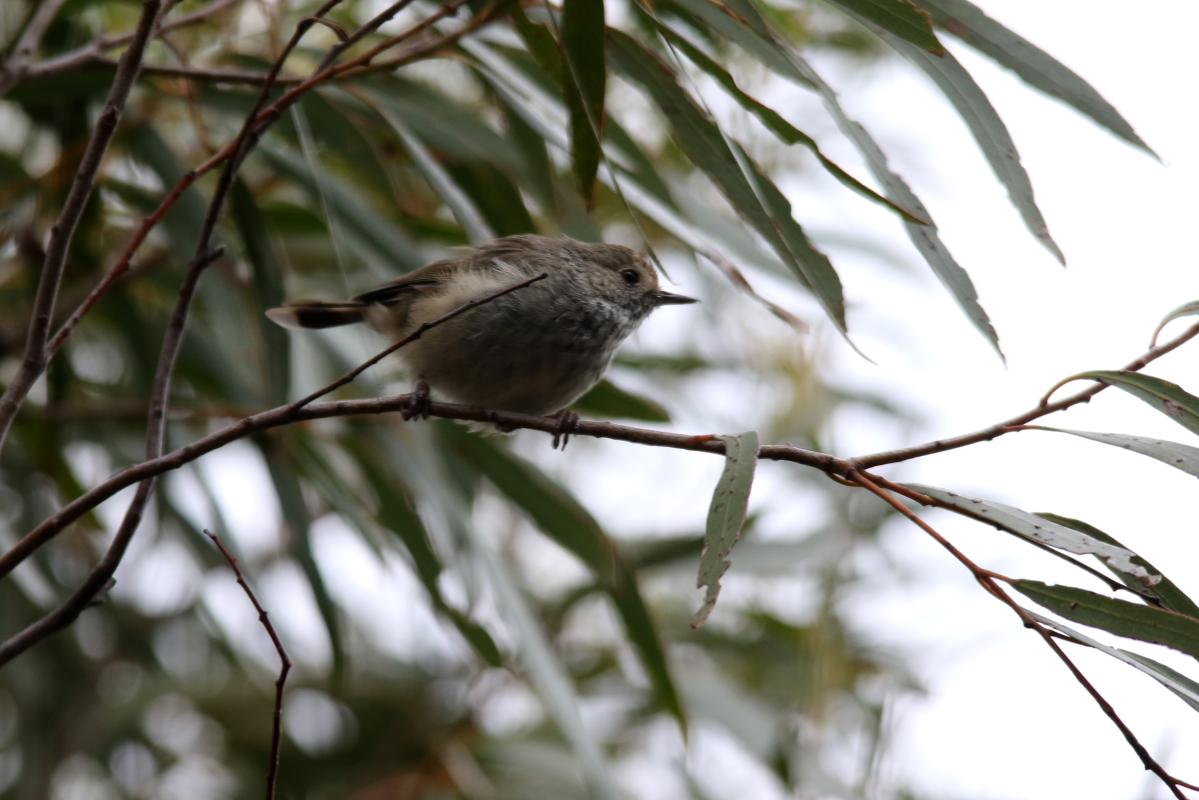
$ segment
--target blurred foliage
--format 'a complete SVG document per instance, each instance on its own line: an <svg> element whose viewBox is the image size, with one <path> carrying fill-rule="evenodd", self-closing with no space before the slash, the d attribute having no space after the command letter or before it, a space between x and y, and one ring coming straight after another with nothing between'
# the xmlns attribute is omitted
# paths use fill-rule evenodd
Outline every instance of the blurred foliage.
<svg viewBox="0 0 1199 800"><path fill-rule="evenodd" d="M603 780L634 797L706 796L704 764L679 767L684 732L777 796L858 796L876 787L890 703L917 689L898 661L855 633L840 602L860 580L855 552L871 547L885 514L842 488L794 469L772 477L794 506L751 518L720 604L705 628L691 629L704 502L664 523L680 497L701 496L715 472L650 475L632 446L609 446L630 467L601 473L606 447L577 440L561 458L539 437L487 438L448 424L339 419L271 431L168 476L104 603L0 672L0 794L13 797L246 797L260 795L270 740L274 655L226 565L199 532L210 526L239 554L297 664L288 686L281 797L426 798L570 798L604 794ZM284 114L243 167L217 236L229 254L203 279L175 379L168 447L180 446L228 420L306 393L370 354L377 343L359 334L291 336L265 322L261 311L290 297L352 294L485 234L533 231L652 244L675 279L706 297L699 321L632 342L579 411L612 418L761 430L763 439L828 449L832 417L854 406L891 426L907 424L902 409L825 384L816 347L800 352L794 331L753 312L738 280L799 279L788 301L808 303L813 290L837 327L845 316L835 269L805 236L774 180L820 167L815 140L759 101L784 79L819 88L799 54L833 53L867 67L885 57L877 3L564 2L562 10L517 9L434 59L321 87ZM86 318L27 405L2 456L1 527L8 542L102 477L141 457L144 409L163 329L215 179L208 175L186 193L140 249L133 271ZM235 135L255 87L147 73L140 78L75 239L57 312L65 315L87 293L170 186ZM19 358L45 234L57 214L112 76L111 66L95 62L19 83L0 104L0 359ZM261 71L314 2L243 0L151 44L149 65ZM0 624L9 636L69 592L103 549L120 497L73 526L0 586ZM140 4L113 0L70 0L46 32L38 56L48 60L133 26ZM891 37L926 51L941 46L925 14L905 6ZM886 199L824 158L837 179L913 220L925 215L877 172ZM291 75L312 67L335 37L317 25L287 65ZM383 5L346 0L331 17L350 31ZM20 32L29 3L0 9L6 52ZM357 396L395 387L385 368L342 391ZM589 776L582 738L613 771ZM693 248L739 265L719 276ZM210 6L186 0L169 12L178 17ZM407 25L431 10L417 4L399 17ZM963 307L970 279L952 272ZM620 509L596 505L603 497L624 496ZM558 48L561 35L588 51ZM746 124L715 125L735 112Z"/></svg>

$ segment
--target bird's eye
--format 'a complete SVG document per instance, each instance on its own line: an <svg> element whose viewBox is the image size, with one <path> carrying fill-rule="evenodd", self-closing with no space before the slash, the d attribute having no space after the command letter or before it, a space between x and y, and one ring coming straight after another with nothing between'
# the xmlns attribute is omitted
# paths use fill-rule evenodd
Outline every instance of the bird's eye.
<svg viewBox="0 0 1199 800"><path fill-rule="evenodd" d="M630 286L637 284L640 279L640 275L635 269L625 269L620 272L621 277L626 284Z"/></svg>

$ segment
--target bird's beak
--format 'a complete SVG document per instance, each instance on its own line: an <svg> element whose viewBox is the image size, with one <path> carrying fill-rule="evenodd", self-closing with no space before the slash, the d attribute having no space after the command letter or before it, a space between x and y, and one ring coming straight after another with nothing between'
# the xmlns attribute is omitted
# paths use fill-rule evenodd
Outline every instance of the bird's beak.
<svg viewBox="0 0 1199 800"><path fill-rule="evenodd" d="M650 293L650 295L656 306L669 305L690 304L699 302L697 299L682 295L664 291L656 290Z"/></svg>

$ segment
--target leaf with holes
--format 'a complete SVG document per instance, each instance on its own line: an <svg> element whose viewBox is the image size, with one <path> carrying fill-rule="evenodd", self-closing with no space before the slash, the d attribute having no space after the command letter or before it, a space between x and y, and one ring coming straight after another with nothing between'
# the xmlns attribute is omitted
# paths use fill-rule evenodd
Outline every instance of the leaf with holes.
<svg viewBox="0 0 1199 800"><path fill-rule="evenodd" d="M1190 394L1177 385L1158 378L1131 371L1106 371L1101 370L1080 373L1067 380L1084 379L1096 380L1122 389L1137 397L1194 433L1199 434L1199 397Z"/></svg>
<svg viewBox="0 0 1199 800"><path fill-rule="evenodd" d="M757 433L751 431L735 436L720 436L725 445L725 464L710 504L696 588L706 588L704 603L693 618L692 627L697 628L703 625L714 607L721 589L720 580L731 564L729 555L742 534L752 483L756 469L759 441Z"/></svg>
<svg viewBox="0 0 1199 800"><path fill-rule="evenodd" d="M1121 637L1166 646L1199 659L1199 620L1167 610L1116 599L1078 588L1026 580L1012 581L1012 587L1034 602L1068 620L1100 629Z"/></svg>

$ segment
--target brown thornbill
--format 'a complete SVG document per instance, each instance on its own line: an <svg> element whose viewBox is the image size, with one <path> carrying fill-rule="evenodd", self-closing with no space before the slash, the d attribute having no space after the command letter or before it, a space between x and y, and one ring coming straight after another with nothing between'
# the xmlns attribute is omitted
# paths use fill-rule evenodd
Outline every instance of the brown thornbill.
<svg viewBox="0 0 1199 800"><path fill-rule="evenodd" d="M363 322L399 341L425 323L463 305L544 273L547 278L477 307L430 330L398 352L419 379L428 382L433 391L455 401L505 411L542 415L565 409L600 380L619 344L655 309L663 305L694 303L695 299L660 290L654 270L638 252L624 246L520 234L497 239L477 247L461 258L437 261L344 302L299 301L266 311L271 320L288 327L323 328Z"/></svg>

